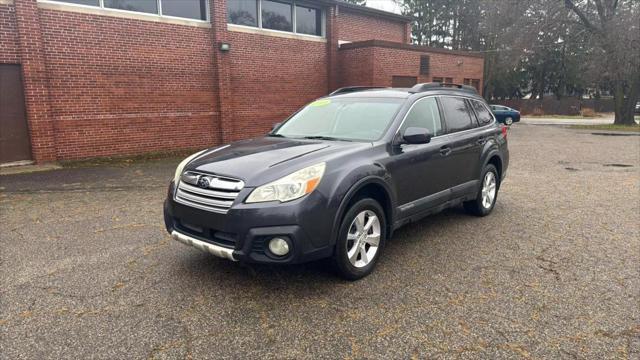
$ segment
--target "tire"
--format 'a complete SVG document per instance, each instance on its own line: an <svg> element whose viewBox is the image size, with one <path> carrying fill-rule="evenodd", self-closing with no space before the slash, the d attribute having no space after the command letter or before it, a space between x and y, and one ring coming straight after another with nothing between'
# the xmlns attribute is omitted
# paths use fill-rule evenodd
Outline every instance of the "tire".
<svg viewBox="0 0 640 360"><path fill-rule="evenodd" d="M384 211L378 202L369 198L364 198L353 204L345 214L341 223L333 259L336 269L341 276L349 280L359 280L372 272L380 256L386 240L386 220ZM362 231L368 226L367 232ZM373 245L377 242L377 246Z"/></svg>
<svg viewBox="0 0 640 360"><path fill-rule="evenodd" d="M465 210L470 214L481 217L489 215L492 211L495 205L497 199L500 180L495 166L489 163L483 170L480 180L480 185L476 199L469 201L463 203Z"/></svg>
<svg viewBox="0 0 640 360"><path fill-rule="evenodd" d="M509 125L508 126L513 124L513 122L514 122L512 117L506 117L505 120L505 125Z"/></svg>

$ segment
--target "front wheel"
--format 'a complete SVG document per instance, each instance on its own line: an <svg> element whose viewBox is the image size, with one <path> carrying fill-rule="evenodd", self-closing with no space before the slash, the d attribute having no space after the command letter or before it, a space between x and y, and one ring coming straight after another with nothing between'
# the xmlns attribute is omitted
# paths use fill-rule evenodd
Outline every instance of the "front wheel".
<svg viewBox="0 0 640 360"><path fill-rule="evenodd" d="M505 120L505 124L508 125L512 125L513 123L513 118L511 117L507 117Z"/></svg>
<svg viewBox="0 0 640 360"><path fill-rule="evenodd" d="M468 201L463 204L466 211L477 216L485 216L491 213L495 205L497 197L499 180L498 173L494 165L488 164L484 170L481 179L481 185L475 200Z"/></svg>
<svg viewBox="0 0 640 360"><path fill-rule="evenodd" d="M348 210L343 218L339 232L334 257L334 262L339 273L346 279L355 280L365 277L373 271L386 240L386 223L383 209L375 200L367 198L358 201Z"/></svg>

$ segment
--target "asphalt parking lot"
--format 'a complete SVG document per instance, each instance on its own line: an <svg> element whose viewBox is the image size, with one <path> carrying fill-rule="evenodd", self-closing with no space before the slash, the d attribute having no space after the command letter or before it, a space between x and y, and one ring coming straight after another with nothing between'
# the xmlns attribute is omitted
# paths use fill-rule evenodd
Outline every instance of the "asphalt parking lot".
<svg viewBox="0 0 640 360"><path fill-rule="evenodd" d="M511 164L493 215L485 218L468 217L461 209L453 209L402 229L387 246L375 273L359 282L345 282L334 275L323 262L287 267L244 267L200 252L171 240L163 228L161 206L176 160L115 164L0 177L0 359L86 358L350 358L640 358L640 136L605 136L554 126L516 124L509 133Z"/></svg>

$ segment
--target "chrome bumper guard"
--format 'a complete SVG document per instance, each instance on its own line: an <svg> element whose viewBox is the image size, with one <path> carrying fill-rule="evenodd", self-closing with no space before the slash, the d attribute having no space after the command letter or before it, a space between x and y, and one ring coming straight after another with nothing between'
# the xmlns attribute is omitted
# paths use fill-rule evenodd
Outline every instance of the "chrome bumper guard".
<svg viewBox="0 0 640 360"><path fill-rule="evenodd" d="M211 244L178 232L174 229L171 234L173 239L182 243L196 248L204 252L207 252L215 256L228 259L234 261L239 261L233 257L233 249L226 248L221 246Z"/></svg>

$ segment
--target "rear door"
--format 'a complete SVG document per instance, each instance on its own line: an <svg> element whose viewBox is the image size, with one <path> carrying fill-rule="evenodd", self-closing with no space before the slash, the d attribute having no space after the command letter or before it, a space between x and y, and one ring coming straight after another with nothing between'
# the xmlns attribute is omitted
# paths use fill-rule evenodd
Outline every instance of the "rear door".
<svg viewBox="0 0 640 360"><path fill-rule="evenodd" d="M453 197L458 197L459 194L469 192L474 189L478 179L477 173L484 139L478 133L475 129L479 126L473 112L465 98L453 96L440 96L440 101L442 108L448 135L450 151L446 165L446 172L452 176L448 179L450 187L453 189Z"/></svg>
<svg viewBox="0 0 640 360"><path fill-rule="evenodd" d="M25 113L24 95L21 77L21 70L20 65L0 64L0 164L31 159L31 154L30 143Z"/></svg>

